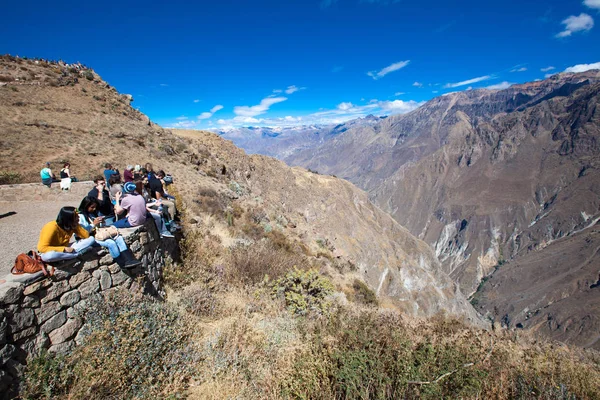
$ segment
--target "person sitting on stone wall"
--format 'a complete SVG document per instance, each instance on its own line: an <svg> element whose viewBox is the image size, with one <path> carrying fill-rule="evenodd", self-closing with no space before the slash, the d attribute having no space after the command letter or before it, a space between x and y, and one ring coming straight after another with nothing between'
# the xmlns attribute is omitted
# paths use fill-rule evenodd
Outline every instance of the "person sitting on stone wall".
<svg viewBox="0 0 600 400"><path fill-rule="evenodd" d="M146 211L146 203L143 197L137 194L136 189L136 185L132 182L127 182L123 187L123 192L117 192L115 196L115 211L118 215L126 212L125 218L119 220L113 225L119 228L126 228L139 226L144 224L147 218Z"/></svg>
<svg viewBox="0 0 600 400"><path fill-rule="evenodd" d="M115 174L111 175L107 186L110 188L109 191L110 197L113 204L114 206L115 202L115 198L117 192L123 192L123 182L122 182L120 174Z"/></svg>
<svg viewBox="0 0 600 400"><path fill-rule="evenodd" d="M135 182L136 188L136 193L142 197L146 203L146 209L149 214L154 220L157 228L160 233L161 237L167 237L169 238L174 237L170 232L167 227L166 223L167 221L165 215L166 213L155 200L150 198L149 192L147 190L145 186L146 179L143 180L145 181L139 180Z"/></svg>
<svg viewBox="0 0 600 400"><path fill-rule="evenodd" d="M104 178L101 176L97 176L94 180L94 188L88 193L88 197L92 197L98 200L99 204L98 209L101 215L105 217L104 222L106 226L112 225L115 220L115 215L113 205L110 199L109 193L106 187Z"/></svg>
<svg viewBox="0 0 600 400"><path fill-rule="evenodd" d="M44 262L53 262L73 259L86 251L95 243L95 239L79 224L79 218L76 209L70 206L66 206L61 208L56 220L46 223L41 231L37 247L41 257ZM76 241L72 243L69 242L74 233L76 237Z"/></svg>
<svg viewBox="0 0 600 400"><path fill-rule="evenodd" d="M124 171L123 175L123 179L125 183L128 182L133 182L134 180L134 174L133 169L134 171L134 166L132 165L128 165Z"/></svg>
<svg viewBox="0 0 600 400"><path fill-rule="evenodd" d="M96 243L108 249L115 262L122 268L128 269L137 267L142 263L135 257L125 242L122 236L118 236L104 240L100 240L96 239ZM97 228L102 228L104 217L98 214L98 209L99 205L98 200L92 197L85 197L80 204L79 209L79 224L94 237Z"/></svg>
<svg viewBox="0 0 600 400"><path fill-rule="evenodd" d="M61 180L60 185L61 189L66 190L70 190L72 181L73 182L77 182L77 178L76 178L71 174L70 169L70 163L65 163L63 167L60 172L60 176Z"/></svg>
<svg viewBox="0 0 600 400"><path fill-rule="evenodd" d="M169 215L169 222L174 222L177 212L175 202L172 200L168 199L164 191L163 182L162 180L166 174L162 170L157 172L155 177L153 179L149 173L148 178L148 187L151 197L155 199L163 205L166 209Z"/></svg>
<svg viewBox="0 0 600 400"><path fill-rule="evenodd" d="M46 162L44 167L40 172L41 179L43 184L49 188L51 188L51 185L53 181L54 175L51 170L50 167L50 163Z"/></svg>

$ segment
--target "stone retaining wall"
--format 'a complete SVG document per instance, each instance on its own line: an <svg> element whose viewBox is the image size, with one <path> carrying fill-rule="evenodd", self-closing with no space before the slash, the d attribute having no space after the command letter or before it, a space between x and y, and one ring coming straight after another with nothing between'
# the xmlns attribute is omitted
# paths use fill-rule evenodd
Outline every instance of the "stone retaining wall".
<svg viewBox="0 0 600 400"><path fill-rule="evenodd" d="M64 191L60 189L60 183L53 183L51 189L40 183L19 184L7 185L0 185L0 203L28 202L43 201L59 201L70 195L80 198L87 196L88 192L92 189L94 185L92 181L73 182L69 191Z"/></svg>
<svg viewBox="0 0 600 400"><path fill-rule="evenodd" d="M19 378L23 371L28 356L36 355L43 349L53 352L68 352L78 343L78 334L85 323L81 316L83 310L91 297L103 295L116 288L125 288L132 291L141 291L159 297L163 296L162 278L165 256L165 252L170 253L177 250L177 242L173 239L161 239L152 219L141 227L120 230L129 246L139 260L143 261L142 266L131 270L121 270L104 248L94 248L80 259L60 267L52 279L45 278L43 274L9 275L0 281L0 304L0 393L7 395L11 391L14 396Z"/></svg>

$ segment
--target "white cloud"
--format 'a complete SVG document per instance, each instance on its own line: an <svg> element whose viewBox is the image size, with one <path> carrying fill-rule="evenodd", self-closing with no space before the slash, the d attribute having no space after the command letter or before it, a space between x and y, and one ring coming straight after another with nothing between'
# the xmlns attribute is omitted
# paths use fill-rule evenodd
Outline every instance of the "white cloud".
<svg viewBox="0 0 600 400"><path fill-rule="evenodd" d="M405 92L397 92L393 95L396 96L400 96L406 94Z"/></svg>
<svg viewBox="0 0 600 400"><path fill-rule="evenodd" d="M222 105L216 105L208 112L203 112L197 117L199 120L208 119L212 117L214 113L224 108L223 107Z"/></svg>
<svg viewBox="0 0 600 400"><path fill-rule="evenodd" d="M412 85L412 86L417 87L423 87L423 84L417 81L415 81Z"/></svg>
<svg viewBox="0 0 600 400"><path fill-rule="evenodd" d="M194 103L198 103L201 101L198 99L193 100Z"/></svg>
<svg viewBox="0 0 600 400"><path fill-rule="evenodd" d="M160 86L163 87L167 87L170 85L163 83L161 83Z"/></svg>
<svg viewBox="0 0 600 400"><path fill-rule="evenodd" d="M545 74L544 78L546 79L551 77L556 74L550 73L547 74Z"/></svg>
<svg viewBox="0 0 600 400"><path fill-rule="evenodd" d="M186 120L184 121L180 121L173 124L169 126L167 126L167 128L180 129L192 129L197 128L197 124L193 121Z"/></svg>
<svg viewBox="0 0 600 400"><path fill-rule="evenodd" d="M279 94L283 92L283 90L279 89L274 89L273 92L275 94Z"/></svg>
<svg viewBox="0 0 600 400"><path fill-rule="evenodd" d="M400 114L407 113L421 106L425 102L418 102L411 100L409 101L395 100L393 101L384 101L378 102L379 107L383 110L391 113Z"/></svg>
<svg viewBox="0 0 600 400"><path fill-rule="evenodd" d="M523 72L527 71L527 68L525 67L521 67L519 68L515 68L510 71L511 72Z"/></svg>
<svg viewBox="0 0 600 400"><path fill-rule="evenodd" d="M371 71L366 74L371 77L375 80L377 80L392 72L396 71L405 67L410 63L410 60L405 60L407 61L402 61L394 63L384 68L379 71Z"/></svg>
<svg viewBox="0 0 600 400"><path fill-rule="evenodd" d="M561 38L568 37L577 32L584 32L588 31L592 29L594 25L594 20L589 14L582 13L578 16L570 16L561 22L565 25L565 29L561 32L555 35L557 38Z"/></svg>
<svg viewBox="0 0 600 400"><path fill-rule="evenodd" d="M184 116L180 116L176 118L176 120L180 120L180 121L184 120L188 120L188 117Z"/></svg>
<svg viewBox="0 0 600 400"><path fill-rule="evenodd" d="M435 90L431 92L434 94L436 94L440 91Z"/></svg>
<svg viewBox="0 0 600 400"><path fill-rule="evenodd" d="M486 87L486 89L495 90L502 90L507 88L514 84L506 81L504 81L502 82L497 84L491 85Z"/></svg>
<svg viewBox="0 0 600 400"><path fill-rule="evenodd" d="M298 91L306 89L305 87L298 87L294 85L290 86L288 86L288 87L285 91L286 94L292 94Z"/></svg>
<svg viewBox="0 0 600 400"><path fill-rule="evenodd" d="M449 83L444 86L446 88L454 88L468 85L484 81L492 79L494 79L494 75L488 75L484 76L478 77L463 81L455 83Z"/></svg>
<svg viewBox="0 0 600 400"><path fill-rule="evenodd" d="M590 8L592 8L600 10L600 0L584 0L583 3L586 6Z"/></svg>
<svg viewBox="0 0 600 400"><path fill-rule="evenodd" d="M261 100L260 104L252 106L234 106L234 112L236 116L247 117L254 117L263 114L268 111L271 106L278 103L286 101L288 99L285 97L268 97Z"/></svg>
<svg viewBox="0 0 600 400"><path fill-rule="evenodd" d="M555 67L553 66L547 66L549 67L541 68L540 71L543 72L547 72L555 69Z"/></svg>
<svg viewBox="0 0 600 400"><path fill-rule="evenodd" d="M580 64L570 67L566 68L564 72L568 72L575 73L584 72L589 70L600 69L600 62L595 62L597 63L587 64Z"/></svg>

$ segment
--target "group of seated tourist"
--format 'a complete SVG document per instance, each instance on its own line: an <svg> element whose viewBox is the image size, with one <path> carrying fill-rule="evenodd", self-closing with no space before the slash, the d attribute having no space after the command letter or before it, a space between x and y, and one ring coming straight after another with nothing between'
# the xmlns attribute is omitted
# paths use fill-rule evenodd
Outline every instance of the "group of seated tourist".
<svg viewBox="0 0 600 400"><path fill-rule="evenodd" d="M84 253L93 246L101 246L106 248L117 263L123 268L133 268L141 264L128 248L122 236L114 228L111 237L94 238L99 230L112 226L116 228L129 228L143 225L148 218L152 218L162 238L174 238L172 232L181 229L175 220L177 213L175 198L167 193L167 187L172 181L172 177L162 171L154 172L151 164L146 164L143 168L139 165L126 167L123 180L118 170L107 163L103 174L95 177L93 187L81 202L78 209L66 206L61 209L56 220L48 223L42 228L38 244L38 250L43 261L49 263L73 259ZM74 234L76 239L73 243L69 242Z"/></svg>

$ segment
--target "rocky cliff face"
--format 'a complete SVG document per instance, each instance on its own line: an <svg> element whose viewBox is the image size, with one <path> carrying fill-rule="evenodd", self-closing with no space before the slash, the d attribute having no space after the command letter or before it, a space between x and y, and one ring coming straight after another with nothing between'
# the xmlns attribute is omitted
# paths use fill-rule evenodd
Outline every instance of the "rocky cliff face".
<svg viewBox="0 0 600 400"><path fill-rule="evenodd" d="M590 71L582 74L561 74L544 81L514 86L503 91L477 90L450 94L434 99L410 114L388 118L377 125L348 131L317 148L303 151L287 159L289 163L307 167L346 178L368 191L372 199L404 226L432 247L448 273L458 282L465 293L474 294L483 279L495 271L506 279L491 279L495 284L478 308L513 327L531 311L548 305L552 306L544 331L582 345L599 346L585 334L597 323L600 313L597 302L598 288L589 288L598 278L598 255L593 251L579 263L571 257L582 242L574 239L578 235L594 235L594 226L599 219L600 177L599 168L600 113L598 109L600 94L600 72ZM540 277L547 273L549 253L564 274L563 278L540 284ZM569 319L576 328L565 332L558 329L554 315ZM564 246L570 250L557 253L552 250ZM522 302L514 302L515 296L529 299ZM551 294L560 293L561 305ZM520 281L521 291L512 283Z"/></svg>
<svg viewBox="0 0 600 400"><path fill-rule="evenodd" d="M130 106L130 98L119 94L91 70L81 71L53 63L2 57L0 61L0 106L0 128L4 133L0 150L0 170L4 177L15 177L22 181L38 181L43 161L50 161L56 173L61 161L69 161L73 173L80 177L99 174L105 161L120 166L150 162L174 175L179 193L184 203L192 204L198 199L200 191L209 188L227 198L230 204L248 208L260 205L273 220L278 220L282 233L302 241L311 249L319 243L331 250L340 262L352 263L356 268L353 276L365 281L390 305L415 315L431 315L440 311L461 315L479 323L477 314L449 277L442 271L431 249L370 202L366 194L347 181L315 174L300 168L291 168L279 161L263 156L249 156L229 142L212 133L202 132L183 138L150 122L148 118ZM350 276L340 276L340 285Z"/></svg>

